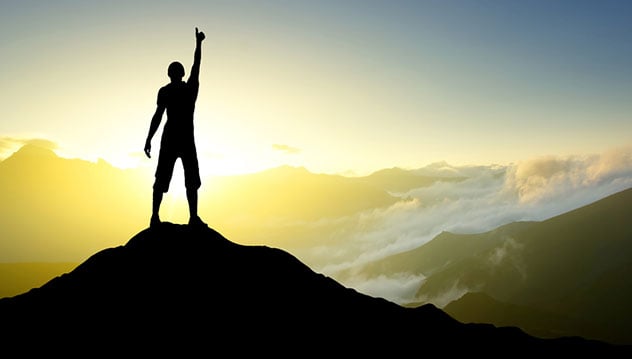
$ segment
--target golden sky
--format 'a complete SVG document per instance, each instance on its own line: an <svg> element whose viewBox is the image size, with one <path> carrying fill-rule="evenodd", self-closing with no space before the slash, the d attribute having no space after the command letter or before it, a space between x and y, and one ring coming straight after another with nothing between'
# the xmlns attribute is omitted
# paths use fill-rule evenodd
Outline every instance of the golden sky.
<svg viewBox="0 0 632 359"><path fill-rule="evenodd" d="M118 166L155 166L154 162L143 157L142 150L159 88L168 82L166 70L170 61L180 60L188 71L192 63L195 26L207 34L203 47L200 93L196 109L196 136L203 173L229 174L251 172L284 164L302 166L319 173L366 174L385 167L417 167L443 160L455 165L507 163L538 156L598 153L632 143L632 73L629 65L632 61L632 4L618 1L490 1L110 1L16 1L0 5L0 137L19 139L39 138L54 141L60 155L91 159L102 158ZM15 149L5 146L2 159Z"/></svg>

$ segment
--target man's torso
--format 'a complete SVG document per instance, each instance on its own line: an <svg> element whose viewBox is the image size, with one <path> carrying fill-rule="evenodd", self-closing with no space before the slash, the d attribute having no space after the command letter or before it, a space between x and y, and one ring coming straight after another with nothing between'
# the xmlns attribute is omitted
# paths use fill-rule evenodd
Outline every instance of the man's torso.
<svg viewBox="0 0 632 359"><path fill-rule="evenodd" d="M163 145L174 141L179 142L193 140L193 121L195 105L198 90L196 86L189 85L185 82L171 83L164 86L159 90L158 97L158 105L166 107L167 120L164 127L163 134Z"/></svg>

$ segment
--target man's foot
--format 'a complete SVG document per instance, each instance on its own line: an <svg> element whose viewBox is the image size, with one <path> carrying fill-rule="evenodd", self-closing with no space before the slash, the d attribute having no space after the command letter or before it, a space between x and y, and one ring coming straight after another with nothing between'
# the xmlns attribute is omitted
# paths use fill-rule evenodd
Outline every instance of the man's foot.
<svg viewBox="0 0 632 359"><path fill-rule="evenodd" d="M150 227L156 227L161 224L161 221L159 217L155 215L154 214L151 218L150 223Z"/></svg>
<svg viewBox="0 0 632 359"><path fill-rule="evenodd" d="M208 227L208 225L201 220L199 216L194 216L189 219L189 226L204 227Z"/></svg>

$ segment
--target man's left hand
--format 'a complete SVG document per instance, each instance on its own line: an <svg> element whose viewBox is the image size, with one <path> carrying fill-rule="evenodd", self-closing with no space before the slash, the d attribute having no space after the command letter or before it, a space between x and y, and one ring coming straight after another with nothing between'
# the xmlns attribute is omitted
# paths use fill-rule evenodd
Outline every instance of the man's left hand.
<svg viewBox="0 0 632 359"><path fill-rule="evenodd" d="M204 32L199 32L197 26L195 29L196 33L196 37L197 41L201 42L202 41L205 39L205 35Z"/></svg>

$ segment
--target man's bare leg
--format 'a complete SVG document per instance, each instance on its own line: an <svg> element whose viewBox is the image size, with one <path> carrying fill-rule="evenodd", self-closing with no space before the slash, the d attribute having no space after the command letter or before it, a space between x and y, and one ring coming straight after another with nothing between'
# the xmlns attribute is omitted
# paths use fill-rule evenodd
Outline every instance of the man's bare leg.
<svg viewBox="0 0 632 359"><path fill-rule="evenodd" d="M189 221L189 225L207 225L199 218L197 209L198 207L198 196L197 189L187 189L186 192L189 208L190 217Z"/></svg>
<svg viewBox="0 0 632 359"><path fill-rule="evenodd" d="M163 196L163 192L162 192L158 190L154 189L153 193L152 210L152 215L150 223L151 227L157 225L161 223L159 215L159 211L161 203Z"/></svg>

